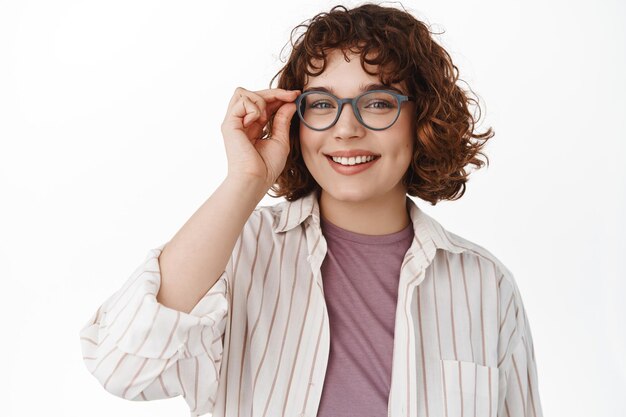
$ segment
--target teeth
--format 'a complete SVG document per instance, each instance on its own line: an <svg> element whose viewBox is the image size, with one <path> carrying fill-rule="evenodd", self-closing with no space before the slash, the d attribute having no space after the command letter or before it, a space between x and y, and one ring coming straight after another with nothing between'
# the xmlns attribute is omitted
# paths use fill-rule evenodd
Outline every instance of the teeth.
<svg viewBox="0 0 626 417"><path fill-rule="evenodd" d="M356 157L352 157L348 158L344 157L331 157L333 161L339 163L343 165L354 165L371 161L372 160L376 158L373 156L358 156Z"/></svg>

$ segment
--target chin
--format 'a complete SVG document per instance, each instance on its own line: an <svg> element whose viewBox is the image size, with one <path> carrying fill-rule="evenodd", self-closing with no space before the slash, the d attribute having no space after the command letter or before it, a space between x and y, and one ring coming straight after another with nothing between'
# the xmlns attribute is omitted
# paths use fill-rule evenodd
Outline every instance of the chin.
<svg viewBox="0 0 626 417"><path fill-rule="evenodd" d="M369 188L356 188L353 186L339 186L335 183L332 187L323 188L325 193L329 196L336 200L345 201L356 202L365 200L372 197L372 190Z"/></svg>

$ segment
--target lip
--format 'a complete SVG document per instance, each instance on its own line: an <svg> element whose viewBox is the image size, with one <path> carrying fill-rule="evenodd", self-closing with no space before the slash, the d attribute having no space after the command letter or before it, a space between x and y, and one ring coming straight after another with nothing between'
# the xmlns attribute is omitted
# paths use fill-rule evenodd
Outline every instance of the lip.
<svg viewBox="0 0 626 417"><path fill-rule="evenodd" d="M349 166L345 166L338 163L334 162L330 156L326 156L326 158L333 169L337 172L344 175L353 175L364 171L368 169L374 165L381 157L378 157L368 162L356 165ZM362 153L357 155L363 155Z"/></svg>

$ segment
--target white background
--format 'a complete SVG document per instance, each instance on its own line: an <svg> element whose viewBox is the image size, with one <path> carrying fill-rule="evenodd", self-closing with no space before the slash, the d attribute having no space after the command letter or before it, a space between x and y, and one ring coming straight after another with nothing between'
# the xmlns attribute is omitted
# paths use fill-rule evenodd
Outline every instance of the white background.
<svg viewBox="0 0 626 417"><path fill-rule="evenodd" d="M123 400L104 391L82 363L78 332L103 301L121 286L151 248L168 240L225 178L227 164L220 129L228 101L237 85L253 90L268 88L271 77L282 65L279 56L293 26L337 4L333 2L268 1L220 3L205 1L65 1L0 1L0 256L2 341L0 345L0 416L109 416L113 415L158 416L189 415L183 398L140 403ZM626 189L625 147L626 84L626 6L621 1L499 1L405 0L403 6L443 34L436 37L451 53L463 79L477 92L484 107L482 128L492 125L496 133L486 149L492 164L472 174L465 197L433 206L417 199L418 205L450 230L487 248L513 271L522 294L534 338L542 404L546 416L626 416L626 334L625 281ZM266 196L261 205L284 201Z"/></svg>

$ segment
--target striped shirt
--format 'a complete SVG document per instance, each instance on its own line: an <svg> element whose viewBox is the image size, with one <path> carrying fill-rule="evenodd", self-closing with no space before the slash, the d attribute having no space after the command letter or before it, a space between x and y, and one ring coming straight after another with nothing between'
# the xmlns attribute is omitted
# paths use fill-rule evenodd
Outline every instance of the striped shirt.
<svg viewBox="0 0 626 417"><path fill-rule="evenodd" d="M314 192L296 201L255 208L239 236L224 272L189 314L168 308L155 301L160 282L158 257L165 244L152 249L118 292L108 298L79 332L85 365L107 392L129 400L154 400L182 395L192 416L234 417L255 416L316 417L329 358L329 323L320 268L328 248L321 230L318 197ZM542 417L532 336L519 289L510 271L487 250L450 232L422 211L408 195L406 201L415 236L402 262L398 284L388 416L449 417L468 416L491 417Z"/></svg>

